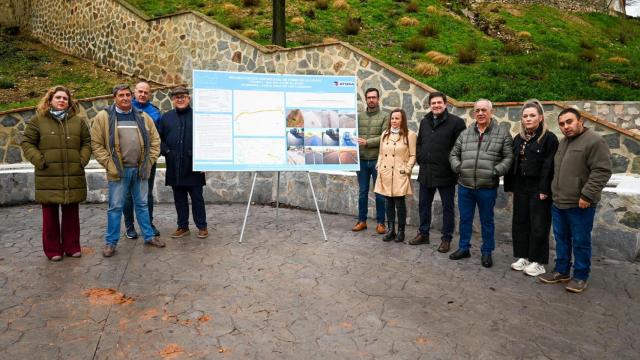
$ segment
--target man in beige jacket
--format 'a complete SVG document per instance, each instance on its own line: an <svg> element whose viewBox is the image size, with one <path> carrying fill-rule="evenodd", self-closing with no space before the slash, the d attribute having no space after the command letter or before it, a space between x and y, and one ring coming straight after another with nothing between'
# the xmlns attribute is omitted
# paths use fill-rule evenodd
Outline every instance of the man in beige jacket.
<svg viewBox="0 0 640 360"><path fill-rule="evenodd" d="M155 236L150 221L147 202L148 192L148 180L152 166L156 161L160 152L160 139L152 119L147 115L133 108L131 103L132 93L128 85L124 84L113 88L114 104L103 110L94 118L91 130L91 145L96 160L105 168L109 185L109 207L107 213L107 227L105 235L106 244L103 253L104 258L113 256L120 237L120 227L124 203L127 195L133 196L136 218L143 233L145 245L164 247L165 243Z"/></svg>

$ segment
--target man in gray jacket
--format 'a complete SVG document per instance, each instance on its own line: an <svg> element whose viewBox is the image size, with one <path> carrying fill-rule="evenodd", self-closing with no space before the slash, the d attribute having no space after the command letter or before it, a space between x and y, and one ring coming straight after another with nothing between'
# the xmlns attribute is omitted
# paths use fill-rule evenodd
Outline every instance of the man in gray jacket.
<svg viewBox="0 0 640 360"><path fill-rule="evenodd" d="M553 230L556 243L556 262L555 271L538 276L542 283L570 282L565 289L578 294L586 289L590 269L591 247L591 233L597 204L600 199L602 191L612 174L609 147L602 137L592 130L585 127L579 112L571 107L560 112L558 119L559 128L565 136L560 142L554 160L554 177L552 183L552 193L553 203L552 210ZM573 280L570 275L572 251L574 257Z"/></svg>
<svg viewBox="0 0 640 360"><path fill-rule="evenodd" d="M499 178L509 171L513 158L512 137L508 130L500 126L496 119L492 119L493 111L491 101L484 99L479 99L474 105L474 117L476 122L461 133L456 142L449 156L452 169L458 176L458 204L460 216L460 223L459 227L460 237L458 249L448 257L453 260L457 260L470 257L470 243L472 232L472 226L476 205L479 211L482 232L481 261L483 267L491 267L493 263L491 254L495 247L494 230L494 210L499 182Z"/></svg>

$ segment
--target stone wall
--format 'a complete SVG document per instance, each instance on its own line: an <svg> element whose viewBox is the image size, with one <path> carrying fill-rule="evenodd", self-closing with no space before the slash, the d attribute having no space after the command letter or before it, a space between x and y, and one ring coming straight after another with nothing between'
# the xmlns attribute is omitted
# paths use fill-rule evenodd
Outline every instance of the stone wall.
<svg viewBox="0 0 640 360"><path fill-rule="evenodd" d="M612 123L623 129L627 129L640 135L640 102L628 101L568 101L565 104L586 112Z"/></svg>
<svg viewBox="0 0 640 360"><path fill-rule="evenodd" d="M2 0L0 3L0 28L18 26L28 28L28 16L29 18L31 0Z"/></svg>
<svg viewBox="0 0 640 360"><path fill-rule="evenodd" d="M594 255L601 255L620 260L635 261L640 260L640 194L617 194L606 190L599 205L593 232ZM357 179L354 173L333 174L329 173L311 173L320 211L353 216L355 222L357 216L358 190ZM247 203L251 186L252 172L212 172L207 174L207 181L204 194L205 200L209 203ZM34 200L34 178L32 168L23 166L21 170L0 171L0 206L5 206L30 202ZM315 206L310 193L307 174L303 172L282 172L280 183L280 203L315 211ZM269 172L259 172L257 176L256 184L252 201L257 204L269 204L276 201L277 187L277 173ZM511 196L504 193L500 187L496 204L495 219L496 231L503 238L511 239L511 215L512 203ZM92 164L87 172L88 184L88 202L106 202L108 198L108 189L104 171L96 164ZM156 201L164 203L173 203L171 188L164 185L165 174L164 169L158 168L154 193ZM418 226L418 191L407 199L408 224ZM433 228L436 233L441 227L441 207L436 195L433 218ZM369 217L375 216L374 199L370 193ZM479 225L476 218L474 244L478 247ZM419 188L414 176L412 184L414 189ZM321 231L318 223L318 228L313 230ZM332 224L325 224L328 228Z"/></svg>

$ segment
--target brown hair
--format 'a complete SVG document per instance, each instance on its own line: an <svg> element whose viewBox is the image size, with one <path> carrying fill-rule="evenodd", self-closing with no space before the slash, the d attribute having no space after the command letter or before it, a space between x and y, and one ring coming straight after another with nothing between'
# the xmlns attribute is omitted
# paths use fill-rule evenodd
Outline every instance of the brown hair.
<svg viewBox="0 0 640 360"><path fill-rule="evenodd" d="M542 116L542 120L539 126L542 127L540 135L537 140L538 144L542 139L548 130L548 128L544 118L544 110L542 105L539 100L535 99L530 99L525 102L521 109L520 114L521 112L521 116L527 108L533 108L537 110L538 115ZM520 131L519 133L521 138L525 139L525 130L522 124L522 119L520 122Z"/></svg>
<svg viewBox="0 0 640 360"><path fill-rule="evenodd" d="M389 117L389 123L385 132L385 136L381 139L384 140L390 135L391 131L391 115L395 113L401 113L401 119L400 130L399 134L404 143L407 144L408 142L408 134L409 132L407 122L407 118L406 114L404 110L399 108L391 111Z"/></svg>
<svg viewBox="0 0 640 360"><path fill-rule="evenodd" d="M50 103L52 99L54 94L59 91L62 91L66 93L68 97L69 113L71 115L78 112L78 106L76 102L72 98L70 90L64 86L60 85L56 85L58 86L51 87L40 100L36 108L37 115L44 115L48 113L51 107Z"/></svg>

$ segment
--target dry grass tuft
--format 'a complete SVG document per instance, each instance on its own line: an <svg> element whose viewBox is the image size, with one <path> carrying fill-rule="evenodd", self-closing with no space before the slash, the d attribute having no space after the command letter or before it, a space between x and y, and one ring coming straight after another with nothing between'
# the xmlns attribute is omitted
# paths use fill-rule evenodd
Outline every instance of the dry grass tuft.
<svg viewBox="0 0 640 360"><path fill-rule="evenodd" d="M231 14L235 14L239 12L240 10L236 5L229 3L224 3L223 6L224 11L227 13Z"/></svg>
<svg viewBox="0 0 640 360"><path fill-rule="evenodd" d="M419 22L417 19L410 17L405 16L405 17L400 18L398 22L400 26L410 27L411 26L415 26L419 24Z"/></svg>
<svg viewBox="0 0 640 360"><path fill-rule="evenodd" d="M242 35L250 39L254 39L258 37L259 34L258 31L251 29L249 29L242 32Z"/></svg>
<svg viewBox="0 0 640 360"><path fill-rule="evenodd" d="M427 13L432 14L436 14L438 13L438 9L434 6L433 5L429 5L426 10L427 10Z"/></svg>
<svg viewBox="0 0 640 360"><path fill-rule="evenodd" d="M332 7L337 10L346 10L350 8L349 4L345 1L347 0L336 0L334 1L333 2Z"/></svg>
<svg viewBox="0 0 640 360"><path fill-rule="evenodd" d="M626 64L630 63L630 60L626 58L622 57L612 57L607 60L612 63L622 64Z"/></svg>
<svg viewBox="0 0 640 360"><path fill-rule="evenodd" d="M435 64L423 62L418 62L415 66L414 70L419 74L425 76L435 76L439 75L439 69Z"/></svg>
<svg viewBox="0 0 640 360"><path fill-rule="evenodd" d="M440 65L444 65L444 66L453 64L453 58L449 56L441 53L437 51L428 51L426 55L436 64Z"/></svg>
<svg viewBox="0 0 640 360"><path fill-rule="evenodd" d="M291 18L291 23L295 25L301 26L305 24L305 21L303 17L298 16Z"/></svg>
<svg viewBox="0 0 640 360"><path fill-rule="evenodd" d="M530 32L526 31L521 31L517 33L517 36L522 39L530 39L532 36Z"/></svg>
<svg viewBox="0 0 640 360"><path fill-rule="evenodd" d="M327 43L331 43L338 42L339 40L335 38L331 37L327 37L323 38L322 42L326 44Z"/></svg>

